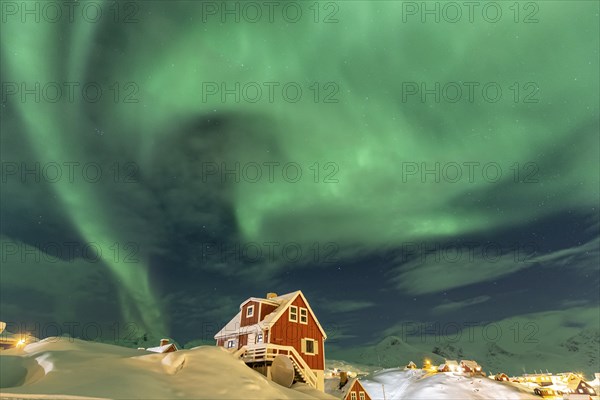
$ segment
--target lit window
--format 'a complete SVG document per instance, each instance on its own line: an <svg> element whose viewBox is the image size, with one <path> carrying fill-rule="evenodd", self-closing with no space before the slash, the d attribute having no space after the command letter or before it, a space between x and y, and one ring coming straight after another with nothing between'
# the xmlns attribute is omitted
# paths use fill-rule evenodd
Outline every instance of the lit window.
<svg viewBox="0 0 600 400"><path fill-rule="evenodd" d="M580 393L584 393L584 391L582 389L578 389L579 394Z"/></svg>
<svg viewBox="0 0 600 400"><path fill-rule="evenodd" d="M258 343L262 343L263 341L263 334L261 333L260 332L257 336L256 342Z"/></svg>
<svg viewBox="0 0 600 400"><path fill-rule="evenodd" d="M254 314L254 305L250 305L252 306L248 306L246 314L246 318L247 316L248 318L253 316Z"/></svg>
<svg viewBox="0 0 600 400"><path fill-rule="evenodd" d="M363 391L362 390L359 394L359 399L361 400L365 400L365 392Z"/></svg>
<svg viewBox="0 0 600 400"><path fill-rule="evenodd" d="M304 324L308 324L308 313L306 308L300 308L300 323Z"/></svg>
<svg viewBox="0 0 600 400"><path fill-rule="evenodd" d="M289 321L293 322L297 322L298 320L298 308L295 306L290 306L289 311Z"/></svg>
<svg viewBox="0 0 600 400"><path fill-rule="evenodd" d="M356 393L357 392L351 392L351 400L357 400Z"/></svg>
<svg viewBox="0 0 600 400"><path fill-rule="evenodd" d="M227 343L227 348L233 348L235 344L235 341L233 340L229 340Z"/></svg>

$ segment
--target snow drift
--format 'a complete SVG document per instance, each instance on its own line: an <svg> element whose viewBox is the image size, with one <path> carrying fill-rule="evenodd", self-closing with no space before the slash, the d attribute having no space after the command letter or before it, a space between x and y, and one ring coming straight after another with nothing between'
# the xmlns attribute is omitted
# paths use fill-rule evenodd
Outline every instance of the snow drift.
<svg viewBox="0 0 600 400"><path fill-rule="evenodd" d="M49 399L68 398L87 399L91 398L166 399L186 398L203 399L334 399L328 395L301 384L296 384L290 389L277 385L249 368L240 360L236 359L222 347L201 347L164 354L159 354L117 346L64 338L48 338L36 343L31 343L23 348L4 351L0 354L0 376L1 398L40 398Z"/></svg>

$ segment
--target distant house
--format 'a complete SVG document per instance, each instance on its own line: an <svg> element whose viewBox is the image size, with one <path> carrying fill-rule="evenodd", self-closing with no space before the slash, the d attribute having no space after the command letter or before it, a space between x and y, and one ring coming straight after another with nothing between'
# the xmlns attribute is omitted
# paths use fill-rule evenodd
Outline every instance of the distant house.
<svg viewBox="0 0 600 400"><path fill-rule="evenodd" d="M168 353L173 352L178 350L175 344L173 343L169 343L169 339L161 339L160 344L158 347L154 347L148 348L145 350L157 353Z"/></svg>
<svg viewBox="0 0 600 400"><path fill-rule="evenodd" d="M538 373L534 374L525 374L521 377L524 382L528 382L535 383L541 386L549 386L553 384L552 375L548 373Z"/></svg>
<svg viewBox="0 0 600 400"><path fill-rule="evenodd" d="M562 395L562 392L559 390L555 390L557 389L547 386L542 386L534 388L534 394L535 394L542 397L553 397Z"/></svg>
<svg viewBox="0 0 600 400"><path fill-rule="evenodd" d="M371 398L362 384L359 379L354 379L348 386L344 394L343 400L371 400Z"/></svg>
<svg viewBox="0 0 600 400"><path fill-rule="evenodd" d="M449 366L444 363L445 364L440 364L438 368L438 372L451 372Z"/></svg>
<svg viewBox="0 0 600 400"><path fill-rule="evenodd" d="M272 363L277 355L287 356L292 362L296 373L295 380L303 382L320 390L324 390L324 368L325 364L324 345L327 336L303 293L298 291L282 295L269 292L265 298L251 297L241 303L239 313L214 336L217 345L229 349L244 360L246 364L269 377Z"/></svg>
<svg viewBox="0 0 600 400"><path fill-rule="evenodd" d="M11 333L5 330L6 328L6 323L1 321L0 322L0 350L3 350L17 347L21 347L25 345L27 341L32 338L25 335L22 335Z"/></svg>
<svg viewBox="0 0 600 400"><path fill-rule="evenodd" d="M449 370L449 372L457 372L459 367L459 365L457 361L455 360L448 360L446 359L444 363L447 366Z"/></svg>
<svg viewBox="0 0 600 400"><path fill-rule="evenodd" d="M461 372L470 373L480 373L482 370L481 366L475 361L471 360L461 360L460 365Z"/></svg>
<svg viewBox="0 0 600 400"><path fill-rule="evenodd" d="M582 394L580 395L596 396L596 392L593 387L593 386L586 382L578 376L574 375L570 375L567 384L567 386L569 393L577 395Z"/></svg>
<svg viewBox="0 0 600 400"><path fill-rule="evenodd" d="M408 365L404 368L409 369L416 369L417 367L417 365L412 361L410 361Z"/></svg>
<svg viewBox="0 0 600 400"><path fill-rule="evenodd" d="M508 382L510 380L506 373L499 373L495 375L494 379L497 381L504 381Z"/></svg>

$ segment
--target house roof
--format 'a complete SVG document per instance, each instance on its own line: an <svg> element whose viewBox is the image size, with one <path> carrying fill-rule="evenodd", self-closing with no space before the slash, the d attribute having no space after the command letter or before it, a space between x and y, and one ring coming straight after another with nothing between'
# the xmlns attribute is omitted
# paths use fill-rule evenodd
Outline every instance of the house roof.
<svg viewBox="0 0 600 400"><path fill-rule="evenodd" d="M461 360L461 364L463 364L468 367L474 369L480 367L480 366L476 361L470 360Z"/></svg>
<svg viewBox="0 0 600 400"><path fill-rule="evenodd" d="M590 386L584 380L578 377L573 377L575 378L569 378L567 385L568 388L572 390L576 390L582 382L584 387Z"/></svg>
<svg viewBox="0 0 600 400"><path fill-rule="evenodd" d="M231 336L235 336L241 333L261 332L264 329L270 329L285 312L297 297L301 296L309 311L312 315L317 325L326 340L326 334L309 304L302 292L300 290L269 299L263 299L252 297L246 300L240 305L240 310L248 301L256 301L279 306L269 314L264 317L264 319L256 324L240 327L241 323L241 311L236 314L230 322L225 325L214 337L216 339L225 338Z"/></svg>
<svg viewBox="0 0 600 400"><path fill-rule="evenodd" d="M247 303L252 301L261 303L270 304L276 306L280 305L279 304L278 302L271 300L273 299L268 299L252 297L244 301L240 306L241 309Z"/></svg>
<svg viewBox="0 0 600 400"><path fill-rule="evenodd" d="M162 346L160 346L148 348L145 350L157 353L163 353L167 352L172 346L176 351L177 349L177 348L174 343L170 343Z"/></svg>
<svg viewBox="0 0 600 400"><path fill-rule="evenodd" d="M358 378L355 378L351 380L342 388L343 397L341 398L345 399L348 395L350 391L350 390L354 385L357 381L358 382L361 388L366 392L362 384Z"/></svg>

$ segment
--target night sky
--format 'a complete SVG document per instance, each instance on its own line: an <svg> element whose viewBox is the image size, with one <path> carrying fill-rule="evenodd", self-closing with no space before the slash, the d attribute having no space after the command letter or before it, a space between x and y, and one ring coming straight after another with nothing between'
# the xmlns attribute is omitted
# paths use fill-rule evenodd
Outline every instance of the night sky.
<svg viewBox="0 0 600 400"><path fill-rule="evenodd" d="M421 2L366 1L314 2L279 3L270 20L265 6L261 19L241 2L99 2L83 18L82 7L54 22L55 10L40 7L39 22L13 2L2 2L1 65L2 94L0 319L42 337L66 332L68 324L78 323L75 335L96 339L96 323L104 341L133 328L131 335L170 336L180 344L211 339L247 297L302 290L329 334L327 351L334 356L348 348L372 344L414 326L534 322L539 343L555 344L581 331L600 329L599 296L599 6L593 1L517 2L495 2L503 14L494 20L494 10L475 8L470 22L467 7L454 23L455 11L439 5L438 15L423 13Z"/></svg>

